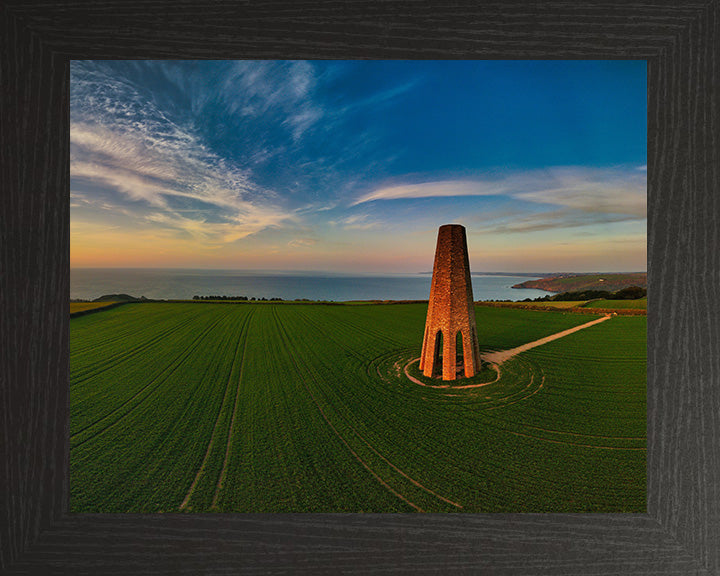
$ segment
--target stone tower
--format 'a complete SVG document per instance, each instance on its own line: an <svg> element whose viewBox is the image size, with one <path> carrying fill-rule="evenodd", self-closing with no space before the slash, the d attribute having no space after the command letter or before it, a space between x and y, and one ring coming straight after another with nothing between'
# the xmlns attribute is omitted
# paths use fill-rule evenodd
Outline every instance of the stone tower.
<svg viewBox="0 0 720 576"><path fill-rule="evenodd" d="M419 366L425 376L430 377L442 374L442 380L455 380L458 376L458 369L462 366L460 377L473 377L480 366L479 348L477 335L465 228L461 225L450 224L439 227L430 295L421 357ZM459 347L461 352L457 354Z"/></svg>

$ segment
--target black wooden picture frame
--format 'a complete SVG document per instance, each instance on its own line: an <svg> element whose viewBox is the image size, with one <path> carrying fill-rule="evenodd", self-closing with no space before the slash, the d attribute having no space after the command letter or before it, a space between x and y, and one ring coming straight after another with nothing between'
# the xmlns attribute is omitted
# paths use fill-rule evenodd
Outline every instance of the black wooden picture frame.
<svg viewBox="0 0 720 576"><path fill-rule="evenodd" d="M107 0L102 2L6 0L0 9L0 572L10 574L435 574L698 574L720 574L720 244L716 218L720 211L720 0L663 1L657 0L450 2L411 1L174 1ZM646 514L479 514L431 515L292 514L118 515L68 514L69 226L69 60L130 58L459 59L643 59L648 65L648 264L650 290L648 344L648 506Z"/></svg>

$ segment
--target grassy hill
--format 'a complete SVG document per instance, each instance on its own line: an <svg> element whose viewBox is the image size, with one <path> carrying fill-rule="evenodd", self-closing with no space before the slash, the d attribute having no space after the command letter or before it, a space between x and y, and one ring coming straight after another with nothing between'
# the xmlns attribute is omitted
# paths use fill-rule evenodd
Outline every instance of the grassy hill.
<svg viewBox="0 0 720 576"><path fill-rule="evenodd" d="M630 286L647 287L647 272L639 273L615 273L593 274L577 274L557 275L539 279L526 281L513 286L513 288L528 288L539 289L551 292L572 292L586 290L606 290L612 292Z"/></svg>

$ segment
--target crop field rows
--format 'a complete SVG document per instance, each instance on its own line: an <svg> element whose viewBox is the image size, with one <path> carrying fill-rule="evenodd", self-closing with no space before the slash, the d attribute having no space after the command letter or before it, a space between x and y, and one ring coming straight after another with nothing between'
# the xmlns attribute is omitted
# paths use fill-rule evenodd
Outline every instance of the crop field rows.
<svg viewBox="0 0 720 576"><path fill-rule="evenodd" d="M333 306L313 305L141 303L71 319L71 512L328 512L643 511L645 507L645 415L646 317L617 317L520 354L498 366L486 365L481 387L435 388L414 383L405 372L419 356L427 304ZM478 337L484 352L509 349L590 321L593 316L477 306Z"/></svg>

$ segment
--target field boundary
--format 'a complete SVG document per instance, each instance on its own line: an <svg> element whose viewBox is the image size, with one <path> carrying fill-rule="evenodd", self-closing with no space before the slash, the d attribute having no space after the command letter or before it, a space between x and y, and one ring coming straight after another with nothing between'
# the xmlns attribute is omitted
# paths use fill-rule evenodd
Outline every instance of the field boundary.
<svg viewBox="0 0 720 576"><path fill-rule="evenodd" d="M492 302L478 301L474 303L477 306L501 308L511 308L528 310L547 311L551 311L564 313L597 315L606 314L628 315L637 316L647 316L647 309L619 308L595 308L569 307L565 308L541 305L534 305L530 303L518 302Z"/></svg>
<svg viewBox="0 0 720 576"><path fill-rule="evenodd" d="M70 313L70 318L74 318L107 310L115 308L132 302L126 301L121 301L119 302L112 302L105 305L78 311Z"/></svg>

